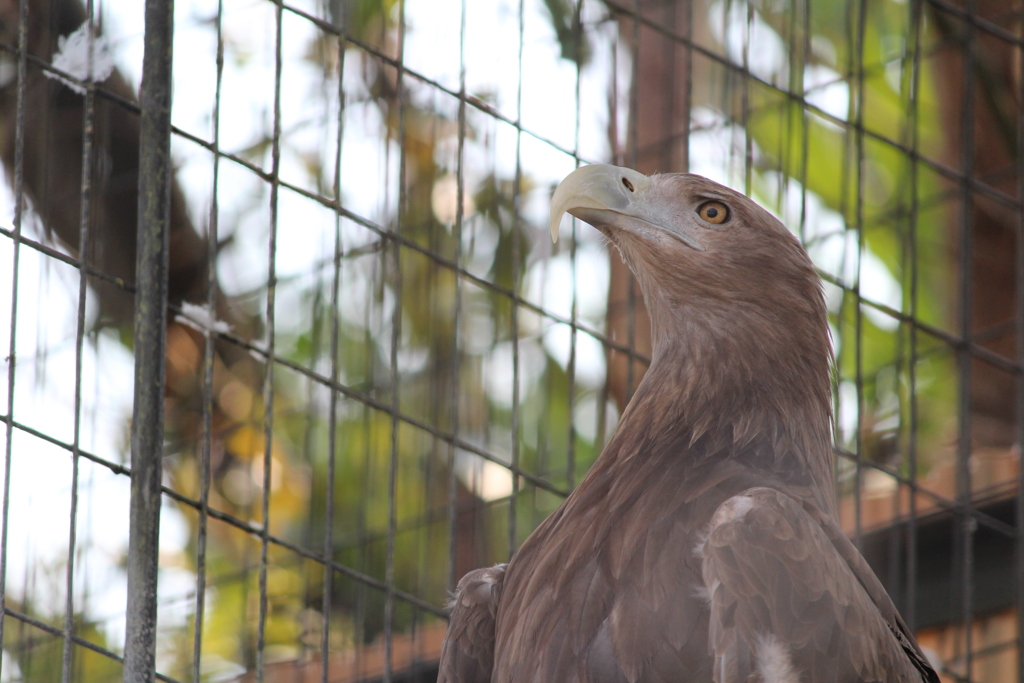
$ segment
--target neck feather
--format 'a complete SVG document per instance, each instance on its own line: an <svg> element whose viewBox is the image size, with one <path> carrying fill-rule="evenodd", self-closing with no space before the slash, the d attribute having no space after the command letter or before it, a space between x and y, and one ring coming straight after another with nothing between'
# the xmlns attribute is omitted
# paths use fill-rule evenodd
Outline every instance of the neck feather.
<svg viewBox="0 0 1024 683"><path fill-rule="evenodd" d="M742 459L745 467L785 483L805 486L820 508L835 514L831 426L830 377L831 352L823 308L811 325L786 327L761 310L736 311L735 307L719 316L713 307L667 309L656 302L651 306L654 353L651 366L625 412L615 437L601 458L628 459L638 454L628 444L644 444L645 457L665 457L672 464L707 467Z"/></svg>

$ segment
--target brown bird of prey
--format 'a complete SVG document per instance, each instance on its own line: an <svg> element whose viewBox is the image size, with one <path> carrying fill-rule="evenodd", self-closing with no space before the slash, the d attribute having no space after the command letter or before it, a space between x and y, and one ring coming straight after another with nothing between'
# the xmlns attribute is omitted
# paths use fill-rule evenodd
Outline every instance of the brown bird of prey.
<svg viewBox="0 0 1024 683"><path fill-rule="evenodd" d="M831 346L821 283L804 248L778 220L741 194L694 174L647 175L604 164L577 169L560 184L552 197L552 238L564 211L596 227L617 247L638 281L651 316L653 349L651 364L604 452L565 502L534 531L508 564L470 572L457 584L438 680L447 683L635 683L639 682L890 683L939 681L875 574L839 527L834 493L830 393Z"/></svg>

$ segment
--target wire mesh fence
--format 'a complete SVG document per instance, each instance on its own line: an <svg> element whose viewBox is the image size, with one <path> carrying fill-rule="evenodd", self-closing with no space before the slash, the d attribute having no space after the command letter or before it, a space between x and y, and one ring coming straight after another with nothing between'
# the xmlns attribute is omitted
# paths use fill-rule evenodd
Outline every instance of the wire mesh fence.
<svg viewBox="0 0 1024 683"><path fill-rule="evenodd" d="M450 588L469 569L505 560L572 489L599 453L645 370L650 340L644 301L626 268L589 227L565 220L556 246L546 238L547 206L554 184L580 164L607 160L646 172L691 171L739 189L773 211L804 241L825 283L835 352L836 465L842 521L948 681L1024 681L1019 659L1024 579L1024 524L1019 447L1024 440L1024 247L1018 239L1024 219L1024 5L996 0L278 0L178 0L174 7L169 236L163 387L156 373L141 378L163 395L162 495L155 628L157 679L173 681L434 680ZM125 0L0 0L0 151L5 177L0 223L0 414L4 464L0 568L0 681L106 681L124 677L134 363L140 172L140 84L147 28L141 3Z"/></svg>

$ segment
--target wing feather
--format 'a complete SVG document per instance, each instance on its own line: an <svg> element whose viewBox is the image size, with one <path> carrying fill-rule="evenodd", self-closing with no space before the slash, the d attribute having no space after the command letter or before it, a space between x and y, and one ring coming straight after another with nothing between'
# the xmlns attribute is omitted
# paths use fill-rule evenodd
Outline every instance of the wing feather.
<svg viewBox="0 0 1024 683"><path fill-rule="evenodd" d="M909 683L938 682L936 675L917 648L880 583L836 524L812 507L774 489L758 487L729 498L716 510L703 551L702 576L712 599L709 647L715 659L715 683L760 680L770 683L795 683L799 680L819 681Z"/></svg>
<svg viewBox="0 0 1024 683"><path fill-rule="evenodd" d="M496 617L506 565L502 564L493 567L475 570L467 574L460 580L453 598L451 615L448 630L443 644L439 670L438 683L490 683L493 666L495 637L494 632Z"/></svg>

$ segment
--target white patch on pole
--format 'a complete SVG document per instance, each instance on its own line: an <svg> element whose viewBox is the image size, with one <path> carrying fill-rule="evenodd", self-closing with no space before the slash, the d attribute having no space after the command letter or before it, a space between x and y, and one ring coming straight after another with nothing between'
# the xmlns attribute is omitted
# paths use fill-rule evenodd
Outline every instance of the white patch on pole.
<svg viewBox="0 0 1024 683"><path fill-rule="evenodd" d="M205 305L198 305L187 302L182 302L181 307L182 313L174 318L178 321L204 334L210 332L222 334L228 334L233 330L227 322L217 320L213 311Z"/></svg>
<svg viewBox="0 0 1024 683"><path fill-rule="evenodd" d="M89 81L91 63L91 80L98 83L106 80L114 70L114 59L107 42L102 36L90 36L89 24L87 20L84 24L67 36L61 36L58 40L58 48L52 59L53 67L81 81ZM60 81L79 94L85 94L85 88L79 84L50 71L43 71L44 75ZM90 60L90 45L92 52Z"/></svg>

